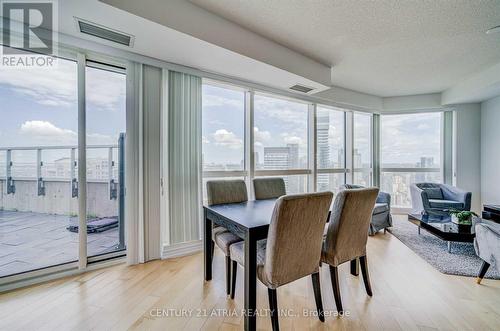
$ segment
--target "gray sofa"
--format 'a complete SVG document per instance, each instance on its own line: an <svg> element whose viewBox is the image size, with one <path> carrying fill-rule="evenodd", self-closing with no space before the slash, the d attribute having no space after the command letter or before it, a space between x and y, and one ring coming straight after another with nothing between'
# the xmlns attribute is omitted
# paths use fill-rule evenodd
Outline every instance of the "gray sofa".
<svg viewBox="0 0 500 331"><path fill-rule="evenodd" d="M474 227L476 235L474 241L474 245L476 253L483 261L483 263L478 275L477 282L479 285L491 264L496 268L497 272L500 273L500 224L493 221L476 218L474 221Z"/></svg>
<svg viewBox="0 0 500 331"><path fill-rule="evenodd" d="M369 235L371 236L381 230L392 226L392 216L390 212L391 197L390 194L380 191L378 194L375 205L373 210L372 217L369 229ZM365 188L360 185L346 184L341 187L344 189L350 189Z"/></svg>
<svg viewBox="0 0 500 331"><path fill-rule="evenodd" d="M410 190L412 202L412 213L445 216L449 214L448 210L452 209L469 211L471 207L471 193L450 185L435 183L417 183L410 186Z"/></svg>

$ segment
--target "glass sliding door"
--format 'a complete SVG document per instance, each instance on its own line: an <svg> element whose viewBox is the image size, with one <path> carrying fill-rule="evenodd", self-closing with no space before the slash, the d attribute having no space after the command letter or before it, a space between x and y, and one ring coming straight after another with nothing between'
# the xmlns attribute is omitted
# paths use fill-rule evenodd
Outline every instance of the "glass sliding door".
<svg viewBox="0 0 500 331"><path fill-rule="evenodd" d="M0 68L0 284L67 269L85 266L84 259L88 257L90 262L104 258L108 258L125 253L124 226L124 148L126 113L126 71L122 68L83 60L83 53L75 54L59 59L56 66L49 68ZM87 200L87 241L82 244L79 231L79 203L83 198ZM86 147L82 153L86 156L86 164L79 164L79 137L82 133L86 135ZM79 107L79 88L86 90L86 108ZM78 170L82 167L87 171L87 183L79 183ZM86 127L84 131L79 114L86 114ZM86 185L86 195L82 190L82 185Z"/></svg>
<svg viewBox="0 0 500 331"><path fill-rule="evenodd" d="M85 70L86 82L86 163L87 188L86 192L87 206L87 256L91 257L125 250L124 233L124 177L124 156L126 121L126 80L125 69L91 61L87 61Z"/></svg>
<svg viewBox="0 0 500 331"><path fill-rule="evenodd" d="M51 69L41 68L0 68L0 280L5 277L54 266L78 261L78 235L72 226L77 224L78 209L77 197L72 194L72 176L75 170L78 124L77 87L77 62L59 57L57 66Z"/></svg>

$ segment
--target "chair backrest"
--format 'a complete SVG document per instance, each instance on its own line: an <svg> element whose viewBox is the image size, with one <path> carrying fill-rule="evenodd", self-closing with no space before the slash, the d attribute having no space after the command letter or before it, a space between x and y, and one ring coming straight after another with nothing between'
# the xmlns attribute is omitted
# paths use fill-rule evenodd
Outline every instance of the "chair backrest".
<svg viewBox="0 0 500 331"><path fill-rule="evenodd" d="M345 184L340 187L343 189L358 189L365 188L365 187L361 185L351 184Z"/></svg>
<svg viewBox="0 0 500 331"><path fill-rule="evenodd" d="M207 190L207 195L208 205L213 205L229 203L236 203L248 201L248 196L246 186L244 180L212 180L206 182Z"/></svg>
<svg viewBox="0 0 500 331"><path fill-rule="evenodd" d="M322 253L322 260L330 265L335 266L358 257L366 255L366 244L368 235L368 231L374 206L379 190L378 188L366 188L362 189L354 189L339 191L334 202Z"/></svg>
<svg viewBox="0 0 500 331"><path fill-rule="evenodd" d="M427 194L428 199L440 199L440 200L444 199L442 190L441 189L441 184L435 183L416 183L415 186L422 190L425 190Z"/></svg>
<svg viewBox="0 0 500 331"><path fill-rule="evenodd" d="M253 183L255 195L255 199L258 200L276 198L286 195L286 191L285 184L283 178L275 177L277 178L257 178L253 179Z"/></svg>
<svg viewBox="0 0 500 331"><path fill-rule="evenodd" d="M313 273L318 269L321 256L321 251L323 231L327 219L333 196L332 192L289 195L283 196L276 201L268 233L265 261L262 274L268 286L275 288Z"/></svg>

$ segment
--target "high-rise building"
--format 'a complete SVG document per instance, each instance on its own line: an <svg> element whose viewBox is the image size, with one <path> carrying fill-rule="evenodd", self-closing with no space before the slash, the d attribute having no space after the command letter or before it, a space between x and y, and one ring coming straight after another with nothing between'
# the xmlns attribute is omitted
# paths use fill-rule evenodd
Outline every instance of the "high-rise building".
<svg viewBox="0 0 500 331"><path fill-rule="evenodd" d="M264 169L269 170L278 170L299 169L299 148L298 144L287 144L287 147L264 147ZM305 185L298 176L288 176L284 178L287 189L287 192L301 192L305 191Z"/></svg>
<svg viewBox="0 0 500 331"><path fill-rule="evenodd" d="M319 169L323 169L332 168L330 157L329 130L330 123L329 122L329 115L319 115L317 118L317 157L318 163L317 165ZM330 189L330 181L332 176L325 175L321 175L317 177L317 187L318 191L325 191Z"/></svg>

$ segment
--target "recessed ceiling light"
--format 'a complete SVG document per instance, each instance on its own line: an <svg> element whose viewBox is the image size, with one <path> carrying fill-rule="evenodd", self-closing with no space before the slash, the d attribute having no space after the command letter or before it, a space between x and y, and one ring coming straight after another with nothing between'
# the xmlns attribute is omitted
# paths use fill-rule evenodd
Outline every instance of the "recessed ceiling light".
<svg viewBox="0 0 500 331"><path fill-rule="evenodd" d="M496 26L491 28L486 31L486 35L487 34L499 33L500 31L500 25L498 26Z"/></svg>

